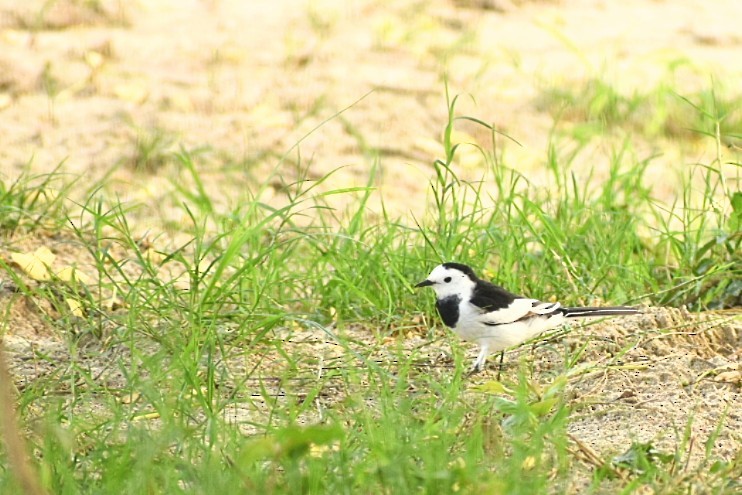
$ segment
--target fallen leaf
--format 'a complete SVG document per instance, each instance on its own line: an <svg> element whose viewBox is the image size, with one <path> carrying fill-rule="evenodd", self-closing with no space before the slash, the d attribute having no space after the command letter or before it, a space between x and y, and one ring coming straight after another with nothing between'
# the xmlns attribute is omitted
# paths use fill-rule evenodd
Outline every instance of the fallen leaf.
<svg viewBox="0 0 742 495"><path fill-rule="evenodd" d="M79 282L88 286L91 282L91 278L84 273L73 267L67 266L55 274L61 280L67 282Z"/></svg>
<svg viewBox="0 0 742 495"><path fill-rule="evenodd" d="M136 403L142 395L137 392L133 392L123 396L119 401L123 404L129 404Z"/></svg>
<svg viewBox="0 0 742 495"><path fill-rule="evenodd" d="M47 281L51 279L51 275L49 267L56 257L48 248L42 246L32 253L27 253L15 252L11 253L11 259L28 275L35 280L42 281Z"/></svg>
<svg viewBox="0 0 742 495"><path fill-rule="evenodd" d="M83 307L79 300L71 298L64 298L71 312L75 316L80 317L84 317L84 312Z"/></svg>
<svg viewBox="0 0 742 495"><path fill-rule="evenodd" d="M491 380L484 383L472 387L474 391L483 393L496 395L507 394L513 392L501 382L496 380Z"/></svg>

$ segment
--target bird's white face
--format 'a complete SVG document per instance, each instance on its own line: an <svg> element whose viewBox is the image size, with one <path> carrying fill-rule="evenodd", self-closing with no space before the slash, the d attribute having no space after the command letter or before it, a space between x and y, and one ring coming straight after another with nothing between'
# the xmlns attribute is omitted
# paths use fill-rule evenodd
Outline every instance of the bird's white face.
<svg viewBox="0 0 742 495"><path fill-rule="evenodd" d="M433 288L436 293L438 300L453 295L461 296L464 300L470 298L476 283L466 274L459 270L454 268L448 268L442 265L438 265L430 274L425 281L417 285L420 287L429 286Z"/></svg>

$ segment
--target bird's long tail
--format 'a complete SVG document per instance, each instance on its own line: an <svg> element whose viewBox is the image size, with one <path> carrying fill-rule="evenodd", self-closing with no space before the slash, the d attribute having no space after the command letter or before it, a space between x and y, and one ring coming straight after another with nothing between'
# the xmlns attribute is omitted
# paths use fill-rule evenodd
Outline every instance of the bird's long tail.
<svg viewBox="0 0 742 495"><path fill-rule="evenodd" d="M642 313L638 309L626 306L616 306L612 307L564 307L560 308L563 315L568 318L583 317L619 316L620 315L633 315Z"/></svg>

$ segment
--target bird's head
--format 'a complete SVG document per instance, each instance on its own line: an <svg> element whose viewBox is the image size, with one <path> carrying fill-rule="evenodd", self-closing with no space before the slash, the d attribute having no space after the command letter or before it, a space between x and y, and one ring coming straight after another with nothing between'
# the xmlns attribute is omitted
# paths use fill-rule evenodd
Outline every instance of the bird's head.
<svg viewBox="0 0 742 495"><path fill-rule="evenodd" d="M444 263L434 268L427 278L427 279L415 285L416 288L423 287L431 287L435 290L438 300L455 294L461 297L470 297L473 290L476 284L477 278L471 267L458 263Z"/></svg>

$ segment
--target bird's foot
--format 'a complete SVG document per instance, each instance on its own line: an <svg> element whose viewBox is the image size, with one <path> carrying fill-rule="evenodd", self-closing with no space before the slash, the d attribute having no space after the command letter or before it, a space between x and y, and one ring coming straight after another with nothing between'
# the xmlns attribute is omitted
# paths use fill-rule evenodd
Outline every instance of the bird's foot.
<svg viewBox="0 0 742 495"><path fill-rule="evenodd" d="M475 375L478 374L484 370L484 366L483 365L479 363L475 363L471 369L465 375L467 378Z"/></svg>

